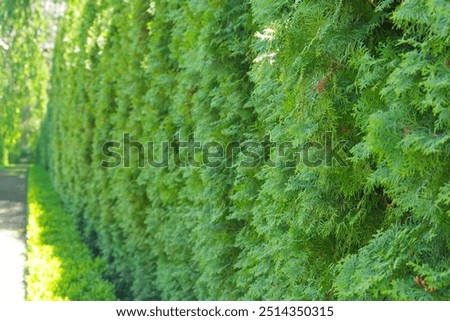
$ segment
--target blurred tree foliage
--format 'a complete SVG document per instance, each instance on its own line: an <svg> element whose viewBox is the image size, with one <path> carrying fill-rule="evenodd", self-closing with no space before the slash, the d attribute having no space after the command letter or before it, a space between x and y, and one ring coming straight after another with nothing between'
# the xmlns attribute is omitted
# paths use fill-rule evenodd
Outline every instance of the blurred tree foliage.
<svg viewBox="0 0 450 321"><path fill-rule="evenodd" d="M450 104L450 3L446 0L366 1L288 0L203 0L187 1L165 0L70 0L58 34L53 65L49 106L39 145L40 162L50 169L54 183L94 252L108 260L108 273L120 298L142 300L326 300L330 299L403 300L442 300L450 297ZM274 166L197 168L193 167L139 168L135 157L130 168L101 169L102 145L109 140L121 141L125 131L135 140L161 142L171 140L176 134L186 140L191 134L199 141L237 142L262 141L269 133L273 141L291 141L296 146L324 140L324 133L331 132L335 141L345 141L346 165L310 167L301 162L291 169L278 162ZM38 65L26 59L28 68ZM39 60L21 53L20 57Z"/></svg>
<svg viewBox="0 0 450 321"><path fill-rule="evenodd" d="M47 103L47 86L49 78L48 62L45 58L46 54L44 46L49 26L43 11L42 3L37 1L15 0L2 0L0 4L0 64L1 68L0 79L0 165L4 165L11 161L17 162L22 157L30 158L34 152L37 136Z"/></svg>

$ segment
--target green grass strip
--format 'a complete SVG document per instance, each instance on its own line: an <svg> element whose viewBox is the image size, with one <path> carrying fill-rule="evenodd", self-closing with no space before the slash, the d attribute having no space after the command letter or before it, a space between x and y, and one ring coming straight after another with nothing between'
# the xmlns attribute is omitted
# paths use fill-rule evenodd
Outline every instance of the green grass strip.
<svg viewBox="0 0 450 321"><path fill-rule="evenodd" d="M112 285L101 277L106 264L100 259L93 259L87 247L83 242L76 228L73 218L66 212L60 199L52 185L47 172L35 165L30 167L28 182L28 193L27 258L27 300L50 301L92 301L115 300Z"/></svg>

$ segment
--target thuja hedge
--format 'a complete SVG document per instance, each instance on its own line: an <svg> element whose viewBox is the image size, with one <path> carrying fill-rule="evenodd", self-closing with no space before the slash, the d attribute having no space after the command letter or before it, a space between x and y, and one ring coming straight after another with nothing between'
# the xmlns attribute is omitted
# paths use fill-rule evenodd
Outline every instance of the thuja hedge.
<svg viewBox="0 0 450 321"><path fill-rule="evenodd" d="M117 295L123 299L162 300L313 300L346 299L419 300L447 299L450 294L450 170L449 46L450 4L444 0L373 1L273 0L120 1L86 0L71 1L60 29L54 58L49 108L40 143L41 162L49 168L57 188L94 253L107 259L109 277L114 283ZM297 147L315 143L327 146L327 137L345 143L339 152L345 164L331 160L315 166L301 161L290 167L276 160L274 166L177 166L172 162L164 168L141 167L135 152L129 168L102 168L104 142L121 141L125 132L138 142L154 141L156 146L175 137L222 144L271 141L290 142ZM327 159L325 148L312 149L313 159Z"/></svg>
<svg viewBox="0 0 450 321"><path fill-rule="evenodd" d="M113 287L110 282L103 279L103 273L105 269L105 262L99 258L93 259L91 253L78 232L73 217L64 210L63 205L56 191L52 188L48 173L39 166L32 166L29 171L28 186L28 206L26 278L26 286L27 300L34 301L54 301L58 300L85 301L114 300Z"/></svg>

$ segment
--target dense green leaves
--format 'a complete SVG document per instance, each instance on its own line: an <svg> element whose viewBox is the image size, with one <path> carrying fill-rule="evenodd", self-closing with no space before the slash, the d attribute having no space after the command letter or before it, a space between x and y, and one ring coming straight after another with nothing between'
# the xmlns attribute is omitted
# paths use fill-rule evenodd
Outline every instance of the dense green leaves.
<svg viewBox="0 0 450 321"><path fill-rule="evenodd" d="M407 300L440 298L444 299L449 297L449 227L448 204L441 201L440 191L444 191L450 179L449 118L449 98L450 70L448 64L448 27L441 25L450 18L448 2L444 1L427 1L419 4L414 1L406 1L393 12L392 17L395 25L403 30L402 37L379 45L373 55L364 52L360 61L353 60L360 74L356 82L360 95L354 112L361 121L361 129L365 139L357 147L355 155L359 162L372 155L376 161L376 167L367 178L368 186L383 188L385 194L389 199L386 221L391 227L381 230L370 243L355 256L351 256L342 263L340 275L336 284L340 298L356 298L360 297ZM444 34L436 29L437 25L447 30ZM350 289L349 284L355 284L355 288ZM417 6L423 7L420 11Z"/></svg>
<svg viewBox="0 0 450 321"><path fill-rule="evenodd" d="M450 175L449 30L450 11L446 0L410 1L264 1L86 0L71 2L60 27L53 64L49 109L40 141L41 162L49 167L55 184L94 252L108 260L108 273L121 299L207 300L263 299L268 300L354 299L425 300L449 298ZM171 162L165 168L140 168L135 149L128 168L102 169L102 145L109 140L122 141L125 132L141 143L152 141L158 146L173 139L222 142L292 142L293 147L343 142L341 152L343 162L332 161L323 149L313 150L312 157L325 159L319 167L303 161L288 167L276 159L274 165L197 167L181 167ZM236 159L246 159L239 152Z"/></svg>

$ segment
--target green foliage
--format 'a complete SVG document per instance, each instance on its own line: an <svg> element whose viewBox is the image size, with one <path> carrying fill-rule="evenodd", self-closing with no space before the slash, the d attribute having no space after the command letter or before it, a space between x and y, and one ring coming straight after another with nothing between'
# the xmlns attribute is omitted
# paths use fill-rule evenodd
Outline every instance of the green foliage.
<svg viewBox="0 0 450 321"><path fill-rule="evenodd" d="M87 247L82 241L72 217L64 210L63 205L56 191L52 188L48 173L38 166L32 166L29 173L28 184L28 197L27 254L26 266L28 271L26 276L27 292L27 300L48 300L52 301L61 300L81 301L88 300L114 300L113 289L110 283L102 279L102 274L105 269L105 262L100 259L93 259Z"/></svg>
<svg viewBox="0 0 450 321"><path fill-rule="evenodd" d="M448 142L450 138L449 90L450 82L450 65L448 60L450 11L449 3L445 1L406 1L390 14L395 27L402 31L402 37L381 42L372 52L360 48L352 61L359 74L355 83L360 95L354 107L354 112L365 139L355 147L355 162L366 162L372 159L374 169L367 176L367 189L382 188L389 201L385 225L372 239L371 243L354 255L348 257L341 264L336 286L339 299L353 299L357 298L403 300L446 299L450 298L449 258L450 244L449 204L445 196L450 178L449 166L450 150Z"/></svg>
<svg viewBox="0 0 450 321"><path fill-rule="evenodd" d="M317 300L340 299L432 300L449 298L450 175L449 38L449 8L446 0L408 1L282 1L278 0L216 1L72 0L60 26L53 63L49 108L40 140L40 161L50 169L54 184L94 252L107 259L107 272L120 299L162 300ZM348 166L309 166L301 162L294 167L277 166L197 168L192 167L140 168L134 155L131 168L101 169L102 145L107 141L121 141L125 131L140 142L154 141L156 146L178 135L184 140L191 136L200 141L234 142L263 141L268 134L276 142L291 141L295 146L324 141L330 132L335 142L345 141L344 156Z"/></svg>
<svg viewBox="0 0 450 321"><path fill-rule="evenodd" d="M9 160L18 161L21 156L31 157L34 152L40 122L43 117L47 103L47 85L49 77L48 65L42 48L45 41L48 26L42 11L41 3L37 1L1 1L0 6L0 38L2 45L0 49L0 67L2 71L0 75L0 164L7 164Z"/></svg>

